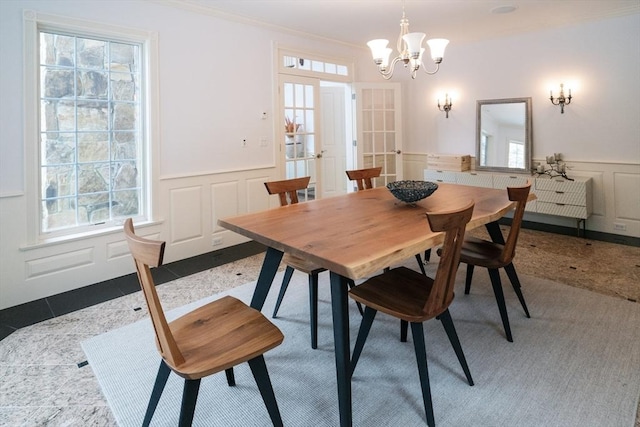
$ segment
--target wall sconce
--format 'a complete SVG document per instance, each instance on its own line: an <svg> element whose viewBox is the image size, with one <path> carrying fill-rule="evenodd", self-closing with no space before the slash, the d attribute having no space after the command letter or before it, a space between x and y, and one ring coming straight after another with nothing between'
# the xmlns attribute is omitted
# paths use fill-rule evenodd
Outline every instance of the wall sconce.
<svg viewBox="0 0 640 427"><path fill-rule="evenodd" d="M553 93L554 92L550 91L550 99L553 105L560 105L561 107L561 114L565 113L564 112L564 106L570 104L572 97L571 93L571 89L568 90L568 95L569 96L565 97L563 89L564 85L560 83L560 92L558 97L556 98L553 97Z"/></svg>
<svg viewBox="0 0 640 427"><path fill-rule="evenodd" d="M452 106L452 100L453 99L449 98L448 94L445 94L445 101L443 105L441 107L439 100L437 105L439 110L445 112L446 114L446 118L448 118L449 112L451 110Z"/></svg>

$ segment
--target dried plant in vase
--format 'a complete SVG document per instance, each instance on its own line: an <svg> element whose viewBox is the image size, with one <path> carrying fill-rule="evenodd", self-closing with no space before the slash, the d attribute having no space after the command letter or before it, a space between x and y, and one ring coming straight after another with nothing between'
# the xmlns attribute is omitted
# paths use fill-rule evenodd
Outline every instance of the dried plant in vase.
<svg viewBox="0 0 640 427"><path fill-rule="evenodd" d="M285 131L288 135L292 135L298 131L300 127L300 124L296 124L294 119L292 120L287 117L285 117Z"/></svg>

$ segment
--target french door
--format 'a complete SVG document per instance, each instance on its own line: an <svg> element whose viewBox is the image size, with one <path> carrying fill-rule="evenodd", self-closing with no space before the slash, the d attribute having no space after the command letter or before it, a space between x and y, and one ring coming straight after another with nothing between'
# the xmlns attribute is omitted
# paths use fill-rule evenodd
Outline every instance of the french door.
<svg viewBox="0 0 640 427"><path fill-rule="evenodd" d="M358 144L358 168L383 167L380 177L375 180L375 187L384 186L388 183L402 179L402 137L401 114L401 91L399 83L357 83L355 87L355 92Z"/></svg>
<svg viewBox="0 0 640 427"><path fill-rule="evenodd" d="M305 191L301 191L298 195L300 201L313 200L321 189L321 172L318 167L318 162L322 156L318 109L319 97L319 83L317 79L291 75L280 74L279 81L279 89L281 105L282 124L281 143L281 158L284 162L285 179L289 179L310 176L309 185Z"/></svg>

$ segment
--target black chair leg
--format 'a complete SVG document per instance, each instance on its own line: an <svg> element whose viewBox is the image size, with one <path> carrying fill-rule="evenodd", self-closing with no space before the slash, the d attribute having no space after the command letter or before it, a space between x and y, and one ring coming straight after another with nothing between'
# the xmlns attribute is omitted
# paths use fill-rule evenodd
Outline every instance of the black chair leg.
<svg viewBox="0 0 640 427"><path fill-rule="evenodd" d="M529 312L521 290L521 286L515 268L512 263L505 266L505 270L511 282L513 288L523 308L527 318L531 318Z"/></svg>
<svg viewBox="0 0 640 427"><path fill-rule="evenodd" d="M231 387L236 385L235 381L235 377L233 368L228 368L230 369L225 370L225 372L227 380L228 385L231 386Z"/></svg>
<svg viewBox="0 0 640 427"><path fill-rule="evenodd" d="M513 340L510 328L506 306L499 273L499 269L488 269L491 280L492 285L502 321L505 331L506 337L509 342L513 342Z"/></svg>
<svg viewBox="0 0 640 427"><path fill-rule="evenodd" d="M282 427L283 425L281 417L277 403L264 359L263 354L257 357L248 361L251 370L253 375L274 427Z"/></svg>
<svg viewBox="0 0 640 427"><path fill-rule="evenodd" d="M449 310L447 310L437 317L441 321L458 359L461 366L462 367L468 382L471 387L474 383L468 366L456 331Z"/></svg>
<svg viewBox="0 0 640 427"><path fill-rule="evenodd" d="M415 257L419 266L420 270L421 270L422 274L426 276L426 273L423 261L422 260L420 254L416 254Z"/></svg>
<svg viewBox="0 0 640 427"><path fill-rule="evenodd" d="M465 289L464 293L467 295L470 293L470 289L473 275L474 267L475 266L471 264L467 264L466 270Z"/></svg>
<svg viewBox="0 0 640 427"><path fill-rule="evenodd" d="M350 289L354 288L356 286L354 281L348 278L347 283ZM361 315L365 314L364 313L362 306L359 302L356 302L357 307Z"/></svg>
<svg viewBox="0 0 640 427"><path fill-rule="evenodd" d="M361 323L356 341L352 355L350 367L351 369L350 376L352 376L362 351L363 347L372 325L374 319L378 311L369 307L365 306L363 318Z"/></svg>
<svg viewBox="0 0 640 427"><path fill-rule="evenodd" d="M429 250L426 250L424 255L425 261L426 262L430 261L431 249L427 249Z"/></svg>
<svg viewBox="0 0 640 427"><path fill-rule="evenodd" d="M277 313L279 309L294 271L293 267L287 266L285 272L282 283L281 288L278 295L272 318L277 318Z"/></svg>
<svg viewBox="0 0 640 427"><path fill-rule="evenodd" d="M423 329L422 323L417 323L411 322L411 327L418 369L421 385L427 424L431 427L435 426L429 378L428 373L428 368Z"/></svg>
<svg viewBox="0 0 640 427"><path fill-rule="evenodd" d="M148 405L142 425L143 427L147 427L149 426L154 413L157 407L158 403L171 371L167 364L162 360L161 360L151 396Z"/></svg>
<svg viewBox="0 0 640 427"><path fill-rule="evenodd" d="M201 379L195 380L185 380L180 416L179 425L181 427L189 427L192 425Z"/></svg>
<svg viewBox="0 0 640 427"><path fill-rule="evenodd" d="M400 330L401 328L400 335L400 341L403 342L407 342L408 328L408 322L404 320L401 320L400 323Z"/></svg>
<svg viewBox="0 0 640 427"><path fill-rule="evenodd" d="M309 293L310 315L311 341L311 349L317 349L318 311L318 274L309 274Z"/></svg>

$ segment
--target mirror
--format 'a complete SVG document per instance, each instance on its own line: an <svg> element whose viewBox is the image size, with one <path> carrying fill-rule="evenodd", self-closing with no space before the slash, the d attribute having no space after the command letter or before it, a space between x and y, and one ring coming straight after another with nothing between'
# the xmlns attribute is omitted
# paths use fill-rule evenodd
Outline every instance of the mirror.
<svg viewBox="0 0 640 427"><path fill-rule="evenodd" d="M531 171L532 133L531 98L512 98L511 99L477 100L476 160L476 170L515 172L523 173Z"/></svg>

